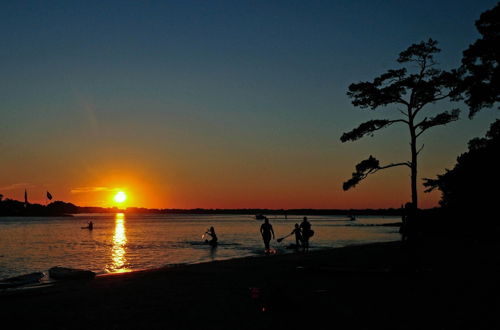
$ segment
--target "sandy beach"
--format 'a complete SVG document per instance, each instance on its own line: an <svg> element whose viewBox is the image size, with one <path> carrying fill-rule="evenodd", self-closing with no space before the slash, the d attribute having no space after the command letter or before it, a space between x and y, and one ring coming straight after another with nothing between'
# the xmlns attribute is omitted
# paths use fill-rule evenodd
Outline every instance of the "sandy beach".
<svg viewBox="0 0 500 330"><path fill-rule="evenodd" d="M305 253L245 258L191 265L182 265L155 270L100 276L91 281L62 282L50 287L0 294L2 320L13 320L16 328L69 329L283 329L291 328L318 329L366 329L373 328L406 329L458 329L491 329L498 325L497 317L499 310L498 260L479 253L482 248L455 244L444 244L438 253L434 244L428 243L417 256L412 255L397 242L372 244Z"/></svg>

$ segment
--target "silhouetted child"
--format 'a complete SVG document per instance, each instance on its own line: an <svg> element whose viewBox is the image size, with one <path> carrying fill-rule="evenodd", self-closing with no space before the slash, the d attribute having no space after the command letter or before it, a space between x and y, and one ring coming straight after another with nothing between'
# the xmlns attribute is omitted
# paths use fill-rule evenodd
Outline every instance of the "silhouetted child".
<svg viewBox="0 0 500 330"><path fill-rule="evenodd" d="M272 226L269 222L269 218L265 217L264 222L261 226L260 228L260 232L262 236L264 242L266 253L270 253L270 244L271 236L274 240L275 236L274 231Z"/></svg>
<svg viewBox="0 0 500 330"><path fill-rule="evenodd" d="M294 230L292 231L290 235L295 235L296 242L296 246L297 248L301 246L302 244L302 235L301 230L299 224L296 223L295 226Z"/></svg>

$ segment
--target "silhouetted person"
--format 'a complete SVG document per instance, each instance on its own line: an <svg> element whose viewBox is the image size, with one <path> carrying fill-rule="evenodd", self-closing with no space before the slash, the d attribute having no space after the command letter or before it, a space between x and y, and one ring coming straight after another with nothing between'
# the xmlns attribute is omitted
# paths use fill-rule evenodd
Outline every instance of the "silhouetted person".
<svg viewBox="0 0 500 330"><path fill-rule="evenodd" d="M218 239L213 226L211 226L209 230L207 232L208 236L209 234L211 238L211 240L206 240L207 243L213 247L217 246L218 242Z"/></svg>
<svg viewBox="0 0 500 330"><path fill-rule="evenodd" d="M401 236L402 242L406 245L411 245L415 244L416 236L417 238L416 217L416 210L414 206L411 202L405 204L403 212L402 221L402 225L400 229Z"/></svg>
<svg viewBox="0 0 500 330"><path fill-rule="evenodd" d="M298 223L296 223L295 226L294 230L292 231L290 235L295 235L296 242L296 246L297 248L301 246L302 244L302 240L303 240L301 231L300 227Z"/></svg>
<svg viewBox="0 0 500 330"><path fill-rule="evenodd" d="M308 223L307 217L304 217L302 222L300 225L300 227L302 231L302 246L304 250L309 248L309 238L313 235L313 231L311 229L311 225L309 221Z"/></svg>
<svg viewBox="0 0 500 330"><path fill-rule="evenodd" d="M88 228L89 230L93 230L93 223L94 222L90 221L88 223Z"/></svg>
<svg viewBox="0 0 500 330"><path fill-rule="evenodd" d="M402 223L400 227L399 232L401 235L401 241L403 245L406 244L407 238L407 214L409 210L411 203L406 203L404 207L402 206L401 205L402 215Z"/></svg>
<svg viewBox="0 0 500 330"><path fill-rule="evenodd" d="M261 234L264 242L266 253L269 253L270 249L270 244L271 236L274 240L275 236L274 231L272 226L269 222L269 218L265 217L264 222L261 226L260 229Z"/></svg>

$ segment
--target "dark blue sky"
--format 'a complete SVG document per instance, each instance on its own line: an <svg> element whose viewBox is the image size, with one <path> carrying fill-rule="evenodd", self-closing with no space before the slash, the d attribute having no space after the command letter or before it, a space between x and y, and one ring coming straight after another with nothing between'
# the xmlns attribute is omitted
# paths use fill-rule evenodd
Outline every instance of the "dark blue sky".
<svg viewBox="0 0 500 330"><path fill-rule="evenodd" d="M431 37L438 40L443 51L437 59L446 68L458 66L463 50L478 37L474 24L480 13L494 6L496 1L13 1L0 3L0 115L0 151L7 160L5 166L13 175L0 178L0 188L26 182L43 191L42 186L53 185L63 194L76 186L91 185L100 176L92 172L97 168L109 168L113 159L124 158L122 166L128 177L134 172L157 173L150 178L152 190L168 194L155 186L164 181L173 182L171 190L201 182L207 184L203 191L219 189L220 196L225 196L243 186L267 187L267 191L284 197L272 206L342 207L348 203L362 207L377 184L388 182L395 191L407 191L406 173L385 174L351 193L340 192L341 181L350 176L354 164L371 153L386 161L398 161L407 157L406 131L393 128L360 142L342 145L338 139L343 132L380 115L352 107L345 94L349 83L370 79L388 69L396 67L397 54L411 44ZM428 135L422 165L422 176L432 176L451 166L470 138L483 134L497 113L484 110L473 122L465 119ZM243 202L226 202L228 197L221 197L206 205L243 206ZM185 199L198 191L190 191L173 197L179 207L188 205ZM401 198L397 197L378 204L397 206ZM77 173L89 173L86 181L68 169L68 162ZM251 192L238 197L261 203ZM198 203L208 197L199 192ZM437 196L432 195L427 204L435 203ZM296 201L305 194L306 203ZM356 193L360 193L359 203L355 204ZM221 175L232 183L224 183Z"/></svg>

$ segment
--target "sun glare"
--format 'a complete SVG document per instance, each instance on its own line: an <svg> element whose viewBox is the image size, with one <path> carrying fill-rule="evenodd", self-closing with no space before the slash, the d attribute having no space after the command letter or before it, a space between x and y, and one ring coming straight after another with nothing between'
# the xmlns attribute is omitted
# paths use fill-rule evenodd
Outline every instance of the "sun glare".
<svg viewBox="0 0 500 330"><path fill-rule="evenodd" d="M127 198L126 194L122 191L118 191L114 197L114 200L118 203L123 203Z"/></svg>

